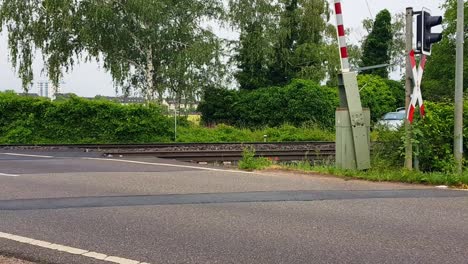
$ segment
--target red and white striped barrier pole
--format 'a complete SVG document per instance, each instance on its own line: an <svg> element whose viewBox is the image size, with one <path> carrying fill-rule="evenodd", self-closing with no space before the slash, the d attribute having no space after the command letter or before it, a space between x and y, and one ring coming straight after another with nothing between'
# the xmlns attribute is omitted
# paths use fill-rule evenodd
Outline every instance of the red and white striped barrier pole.
<svg viewBox="0 0 468 264"><path fill-rule="evenodd" d="M334 0L335 4L335 10L337 25L338 36L340 49L341 60L342 72L349 72L350 67L349 64L347 46L344 26L342 12L341 0Z"/></svg>
<svg viewBox="0 0 468 264"><path fill-rule="evenodd" d="M419 67L419 70L417 67L414 50L412 50L409 55L412 68L413 75L414 89L412 94L408 112L407 114L407 118L411 124L413 122L414 112L417 104L419 103L421 116L424 117L425 113L425 109L421 91L421 84L425 66L426 62L426 55L422 55Z"/></svg>

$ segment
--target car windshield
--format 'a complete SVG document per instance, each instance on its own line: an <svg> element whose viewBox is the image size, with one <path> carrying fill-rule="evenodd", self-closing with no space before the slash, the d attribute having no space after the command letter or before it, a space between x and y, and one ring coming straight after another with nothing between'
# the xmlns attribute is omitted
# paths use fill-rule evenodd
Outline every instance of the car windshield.
<svg viewBox="0 0 468 264"><path fill-rule="evenodd" d="M391 112L393 113L388 113L384 115L383 120L403 120L405 117L405 113L403 112Z"/></svg>

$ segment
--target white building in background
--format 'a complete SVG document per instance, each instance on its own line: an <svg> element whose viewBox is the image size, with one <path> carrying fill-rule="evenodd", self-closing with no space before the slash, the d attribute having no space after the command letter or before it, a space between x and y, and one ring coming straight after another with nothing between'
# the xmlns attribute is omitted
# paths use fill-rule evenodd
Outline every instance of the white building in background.
<svg viewBox="0 0 468 264"><path fill-rule="evenodd" d="M44 97L50 98L51 99L55 99L55 95L59 93L61 93L61 87L55 87L51 82L47 81L40 81L38 82L37 83L37 87L39 96ZM63 85L63 83L60 84Z"/></svg>
<svg viewBox="0 0 468 264"><path fill-rule="evenodd" d="M49 82L43 81L41 81L37 83L38 91L39 96L45 97L49 97Z"/></svg>

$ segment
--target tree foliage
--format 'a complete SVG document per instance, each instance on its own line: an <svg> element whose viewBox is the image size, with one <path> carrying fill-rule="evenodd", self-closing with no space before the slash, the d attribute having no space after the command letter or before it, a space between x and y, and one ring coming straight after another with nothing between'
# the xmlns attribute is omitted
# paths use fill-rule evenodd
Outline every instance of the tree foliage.
<svg viewBox="0 0 468 264"><path fill-rule="evenodd" d="M235 48L236 54L236 63L239 70L235 75L242 89L252 90L262 87L288 84L293 78L309 79L319 82L327 79L335 78L336 72L339 67L339 56L336 44L336 29L328 23L329 19L329 8L327 2L323 0L287 0L275 1L253 0L231 0L231 16L233 24L240 30L240 40Z"/></svg>
<svg viewBox="0 0 468 264"><path fill-rule="evenodd" d="M276 28L276 19L275 15L278 11L278 6L267 0L230 0L229 5L229 17L231 24L240 34L239 41L235 43L233 62L234 62L239 70L234 75L239 84L241 89L251 90L260 87L268 87L271 83L267 74L272 63L271 59L273 55L272 42L272 37L274 36Z"/></svg>
<svg viewBox="0 0 468 264"><path fill-rule="evenodd" d="M7 29L11 61L23 81L23 87L26 91L33 79L32 62L38 49L46 64L44 70L57 87L64 72L71 71L76 63L97 59L112 76L116 84L126 92L136 89L149 99L169 94L179 100L195 98L203 88L220 85L226 73L223 41L212 32L207 25L214 21L222 23L227 19L223 0L183 0L175 2L171 0L152 1L140 0L117 1L107 0L29 0L0 0L0 27ZM339 62L335 28L329 24L329 6L326 0L284 0L278 1L256 0L229 0L229 17L230 25L241 33L236 46L234 59L239 69L235 76L243 89L247 89L286 84L294 78L310 79L318 82L328 80L335 83Z"/></svg>
<svg viewBox="0 0 468 264"><path fill-rule="evenodd" d="M391 13L385 9L380 12L377 15L371 31L370 32L363 44L363 55L361 61L361 66L372 66L382 64L389 64L391 57L391 49L393 36L392 32L391 19ZM371 74L378 75L384 78L388 78L388 68L379 68L367 71L366 73Z"/></svg>
<svg viewBox="0 0 468 264"><path fill-rule="evenodd" d="M395 104L396 108L405 106L406 97L405 84L403 81L398 81L387 79L385 80L384 80L386 84L389 88L392 94L392 96L395 100Z"/></svg>
<svg viewBox="0 0 468 264"><path fill-rule="evenodd" d="M338 106L337 89L319 85L314 82L306 80L296 79L286 86L277 86L261 88L251 91L244 90L238 91L221 88L212 88L205 91L198 109L202 115L202 120L205 124L212 125L222 123L242 127L258 127L267 126L276 127L286 123L299 126L305 122L315 124L320 127L333 128L335 111ZM397 107L404 106L404 88L401 83L385 79L379 76L371 75L358 75L358 81L362 103L365 108L370 108L372 121L376 121L386 113L395 111Z"/></svg>
<svg viewBox="0 0 468 264"><path fill-rule="evenodd" d="M445 102L439 102L435 103L431 102L427 102L426 104L427 113L424 119L419 119L415 126L415 139L420 148L419 153L421 168L426 171L437 171L454 172L453 142L454 118L454 107L453 103ZM464 121L468 116L468 101L465 100L464 105ZM465 141L463 147L464 158L467 158L468 145ZM465 121L463 131L463 135L465 138L468 134L468 125Z"/></svg>
<svg viewBox="0 0 468 264"><path fill-rule="evenodd" d="M183 0L177 1L167 0L155 1L133 0L126 1L68 0L53 1L49 0L0 0L0 27L7 27L10 53L13 65L17 68L26 90L33 78L32 63L36 49L40 50L46 63L45 70L52 81L57 85L64 71L70 71L76 62L92 59L102 60L104 68L109 71L117 84L125 88L139 88L150 100L156 92L160 96L168 91L180 97L193 96L193 88L214 82L222 73L220 58L220 41L212 32L201 25L206 21L219 18L223 13L222 1L216 0Z"/></svg>
<svg viewBox="0 0 468 264"><path fill-rule="evenodd" d="M443 21L443 38L441 42L437 43L432 46L432 53L428 60L425 70L422 85L424 97L429 100L436 101L454 100L455 80L456 43L456 33L457 1L449 0L444 6L446 10ZM468 46L464 44L464 72L468 72ZM464 91L468 86L468 75L464 73ZM465 1L465 21L468 21L468 3ZM466 33L464 37L466 43L468 39Z"/></svg>
<svg viewBox="0 0 468 264"><path fill-rule="evenodd" d="M398 107L397 102L391 89L387 83L388 81L379 76L373 75L358 75L358 82L360 89L361 87L360 94L363 107L369 108L371 112L371 118L374 122L381 118L385 113L394 111Z"/></svg>

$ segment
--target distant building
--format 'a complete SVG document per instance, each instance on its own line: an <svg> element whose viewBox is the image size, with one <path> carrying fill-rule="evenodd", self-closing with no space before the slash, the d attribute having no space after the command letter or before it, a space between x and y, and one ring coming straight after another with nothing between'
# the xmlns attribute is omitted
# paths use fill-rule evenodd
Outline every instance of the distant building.
<svg viewBox="0 0 468 264"><path fill-rule="evenodd" d="M40 81L38 82L37 83L37 87L39 94L39 96L46 97L51 99L55 99L56 95L57 94L61 92L60 89L61 91L60 87L55 87L51 82L47 81Z"/></svg>
<svg viewBox="0 0 468 264"><path fill-rule="evenodd" d="M199 102L195 101L191 101L183 99L180 101L180 105L178 101L171 98L167 98L163 100L162 105L163 105L167 106L169 110L173 110L177 108L183 110L189 110L187 111L193 110L198 108ZM179 104L179 107L176 106L178 106Z"/></svg>
<svg viewBox="0 0 468 264"><path fill-rule="evenodd" d="M147 101L142 97L126 97L124 96L120 97L102 96L97 96L93 99L103 99L111 101L117 102L124 105L133 104L143 104Z"/></svg>

